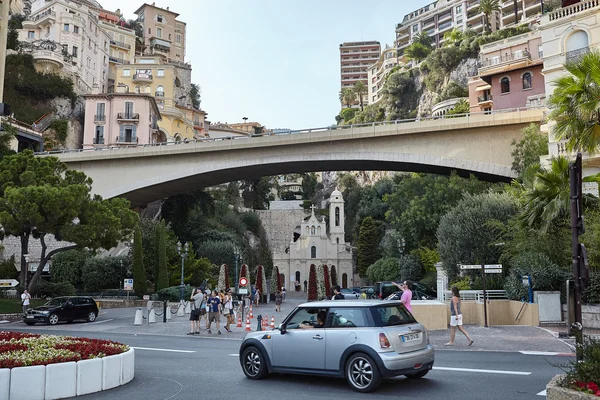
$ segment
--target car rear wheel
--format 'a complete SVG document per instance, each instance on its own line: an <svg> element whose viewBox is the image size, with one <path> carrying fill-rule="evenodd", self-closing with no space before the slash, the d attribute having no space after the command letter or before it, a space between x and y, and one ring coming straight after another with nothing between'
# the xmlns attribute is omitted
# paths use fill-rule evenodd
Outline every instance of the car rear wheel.
<svg viewBox="0 0 600 400"><path fill-rule="evenodd" d="M50 314L48 318L48 323L51 325L56 325L58 323L59 319L58 315L54 314Z"/></svg>
<svg viewBox="0 0 600 400"><path fill-rule="evenodd" d="M96 313L92 311L91 310L88 314L87 319L88 322L94 322L96 319Z"/></svg>
<svg viewBox="0 0 600 400"><path fill-rule="evenodd" d="M409 379L419 379L425 376L429 371L430 370L426 370L415 373L409 374L404 375Z"/></svg>
<svg viewBox="0 0 600 400"><path fill-rule="evenodd" d="M254 380L263 379L267 374L267 368L264 356L262 354L256 347L250 346L243 351L242 358L242 365L243 371L248 378Z"/></svg>
<svg viewBox="0 0 600 400"><path fill-rule="evenodd" d="M370 392L376 389L380 386L382 380L381 375L375 363L371 357L363 353L358 353L351 356L351 357L346 364L346 379L350 386L356 391L365 393Z"/></svg>

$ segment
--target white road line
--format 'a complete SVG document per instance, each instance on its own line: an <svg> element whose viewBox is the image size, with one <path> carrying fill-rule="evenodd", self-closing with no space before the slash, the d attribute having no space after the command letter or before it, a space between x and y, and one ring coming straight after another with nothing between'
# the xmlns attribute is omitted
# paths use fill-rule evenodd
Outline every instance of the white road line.
<svg viewBox="0 0 600 400"><path fill-rule="evenodd" d="M154 348L138 347L130 347L136 350L158 351L167 352L186 353L196 353L196 351L181 350L169 349Z"/></svg>
<svg viewBox="0 0 600 400"><path fill-rule="evenodd" d="M227 356L235 357L239 357L239 354L230 354Z"/></svg>
<svg viewBox="0 0 600 400"><path fill-rule="evenodd" d="M574 354L562 352L553 352L533 351L518 351L521 353L525 355L549 356L573 356Z"/></svg>
<svg viewBox="0 0 600 400"><path fill-rule="evenodd" d="M109 322L113 320L114 319L108 319L106 320L96 321L88 324L88 325L95 324L99 324Z"/></svg>
<svg viewBox="0 0 600 400"><path fill-rule="evenodd" d="M494 374L515 375L519 375L524 376L531 375L531 372L513 371L494 370L478 369L459 368L443 367L438 367L434 366L433 369L436 370L454 371L459 372L468 372L483 373Z"/></svg>
<svg viewBox="0 0 600 400"><path fill-rule="evenodd" d="M546 389L542 391L536 394L539 396L546 396Z"/></svg>

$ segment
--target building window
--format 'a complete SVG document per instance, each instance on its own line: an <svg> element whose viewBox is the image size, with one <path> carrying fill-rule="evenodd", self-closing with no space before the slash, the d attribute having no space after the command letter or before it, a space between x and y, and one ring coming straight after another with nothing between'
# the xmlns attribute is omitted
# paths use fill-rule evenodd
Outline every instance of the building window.
<svg viewBox="0 0 600 400"><path fill-rule="evenodd" d="M417 25L413 25L412 29L413 33L419 32L418 31L418 25L416 24Z"/></svg>
<svg viewBox="0 0 600 400"><path fill-rule="evenodd" d="M531 89L532 87L532 74L528 72L527 72L523 75L522 79L523 89Z"/></svg>
<svg viewBox="0 0 600 400"><path fill-rule="evenodd" d="M182 38L180 34L176 34L176 38L175 39L176 43L181 43L181 40Z"/></svg>
<svg viewBox="0 0 600 400"><path fill-rule="evenodd" d="M123 72L123 77L129 77L130 75L130 69L124 69Z"/></svg>
<svg viewBox="0 0 600 400"><path fill-rule="evenodd" d="M148 28L148 34L151 35L151 28Z"/></svg>
<svg viewBox="0 0 600 400"><path fill-rule="evenodd" d="M77 58L78 56L78 47L74 46L73 47L72 54L73 58Z"/></svg>
<svg viewBox="0 0 600 400"><path fill-rule="evenodd" d="M134 90L136 94L140 94L141 92L141 87L138 85L136 85L134 89Z"/></svg>
<svg viewBox="0 0 600 400"><path fill-rule="evenodd" d="M28 34L27 35L28 39L34 39L35 37L35 32L33 31L28 31Z"/></svg>
<svg viewBox="0 0 600 400"><path fill-rule="evenodd" d="M67 55L68 53L68 46L67 44L63 44L62 46L63 52L62 50L63 55Z"/></svg>
<svg viewBox="0 0 600 400"><path fill-rule="evenodd" d="M335 210L335 227L340 226L340 211L339 207L336 207Z"/></svg>
<svg viewBox="0 0 600 400"><path fill-rule="evenodd" d="M134 103L132 102L125 102L125 114L127 118L128 119L132 117L133 115L133 109Z"/></svg>
<svg viewBox="0 0 600 400"><path fill-rule="evenodd" d="M164 97L164 87L162 85L158 85L156 91L156 96ZM198 125L197 123L196 125Z"/></svg>
<svg viewBox="0 0 600 400"><path fill-rule="evenodd" d="M315 226L311 226L311 235L315 235L316 234L316 230Z"/></svg>
<svg viewBox="0 0 600 400"><path fill-rule="evenodd" d="M159 15L161 14L157 15L157 22L162 23L164 22L164 18L163 15Z"/></svg>
<svg viewBox="0 0 600 400"><path fill-rule="evenodd" d="M145 88L145 93L150 94L151 92L151 88L148 84Z"/></svg>
<svg viewBox="0 0 600 400"><path fill-rule="evenodd" d="M158 38L162 38L162 28L157 28L156 30L156 34Z"/></svg>
<svg viewBox="0 0 600 400"><path fill-rule="evenodd" d="M136 126L134 125L132 126L124 125L120 127L119 138L119 142L124 143L132 143L137 141L136 134Z"/></svg>
<svg viewBox="0 0 600 400"><path fill-rule="evenodd" d="M94 140L94 144L104 144L104 134L103 136L104 126L102 125L98 125L100 126L96 126Z"/></svg>
<svg viewBox="0 0 600 400"><path fill-rule="evenodd" d="M172 40L172 36L170 33L168 36L168 40L171 41Z"/></svg>
<svg viewBox="0 0 600 400"><path fill-rule="evenodd" d="M74 26L73 31L75 34L79 34L79 28L78 26Z"/></svg>
<svg viewBox="0 0 600 400"><path fill-rule="evenodd" d="M165 76L165 72L164 69L158 69L157 72L157 77L163 77Z"/></svg>
<svg viewBox="0 0 600 400"><path fill-rule="evenodd" d="M97 121L104 121L105 119L105 103L97 103L96 120Z"/></svg>
<svg viewBox="0 0 600 400"><path fill-rule="evenodd" d="M500 80L501 85L501 93L510 93L510 81L508 77L505 77Z"/></svg>
<svg viewBox="0 0 600 400"><path fill-rule="evenodd" d="M63 30L66 32L70 31L69 30L69 24L64 24Z"/></svg>
<svg viewBox="0 0 600 400"><path fill-rule="evenodd" d="M312 246L311 249L311 258L313 258L313 259L317 257L316 252L317 254L316 250L316 246Z"/></svg>

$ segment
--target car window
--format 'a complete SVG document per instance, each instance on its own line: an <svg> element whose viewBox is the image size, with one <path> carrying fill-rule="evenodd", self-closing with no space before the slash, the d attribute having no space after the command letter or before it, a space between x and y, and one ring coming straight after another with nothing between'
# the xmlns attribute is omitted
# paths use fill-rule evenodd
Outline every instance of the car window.
<svg viewBox="0 0 600 400"><path fill-rule="evenodd" d="M365 308L339 308L330 310L330 318L332 328L366 327L371 326Z"/></svg>
<svg viewBox="0 0 600 400"><path fill-rule="evenodd" d="M390 283L391 284L384 284L382 287L382 297L386 297L391 294L397 291L398 291L398 287Z"/></svg>
<svg viewBox="0 0 600 400"><path fill-rule="evenodd" d="M403 305L397 304L399 305L390 305L377 307L373 308L374 312L375 322L378 326L388 326L401 325L411 323L415 323L416 321L413 316L409 313Z"/></svg>
<svg viewBox="0 0 600 400"><path fill-rule="evenodd" d="M64 298L55 298L45 303L44 305L49 306L59 306L63 305L66 301L68 299Z"/></svg>
<svg viewBox="0 0 600 400"><path fill-rule="evenodd" d="M299 309L291 318L286 324L286 329L299 329L301 323L306 321L316 326L318 325L317 317L318 311L328 311L324 308L308 308L306 309Z"/></svg>
<svg viewBox="0 0 600 400"><path fill-rule="evenodd" d="M77 298L69 298L67 302L68 305L76 305L81 304L78 300Z"/></svg>

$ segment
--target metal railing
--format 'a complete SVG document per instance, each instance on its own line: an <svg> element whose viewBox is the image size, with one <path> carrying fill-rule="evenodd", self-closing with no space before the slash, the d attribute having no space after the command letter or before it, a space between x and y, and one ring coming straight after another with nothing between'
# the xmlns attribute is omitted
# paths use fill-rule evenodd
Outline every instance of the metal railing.
<svg viewBox="0 0 600 400"><path fill-rule="evenodd" d="M106 116L104 115L95 115L94 118L94 122L102 122L106 121Z"/></svg>
<svg viewBox="0 0 600 400"><path fill-rule="evenodd" d="M134 73L133 80L136 81L152 81L153 77L152 78L152 74L140 74L136 73L135 75Z"/></svg>
<svg viewBox="0 0 600 400"><path fill-rule="evenodd" d="M479 96L478 97L478 103L493 102L493 95L491 94L487 94L489 95Z"/></svg>
<svg viewBox="0 0 600 400"><path fill-rule="evenodd" d="M43 12L32 17L29 17L25 20L35 22L39 20L48 16L55 18L56 18L56 12L49 10L47 10Z"/></svg>
<svg viewBox="0 0 600 400"><path fill-rule="evenodd" d="M110 43L113 45L124 48L129 49L131 49L131 45L126 43L110 39Z"/></svg>
<svg viewBox="0 0 600 400"><path fill-rule="evenodd" d="M495 57L494 58L481 61L478 61L478 67L481 68L493 66L502 64L507 62L525 60L531 60L531 55L529 51L525 50L519 53L513 53L505 56Z"/></svg>
<svg viewBox="0 0 600 400"><path fill-rule="evenodd" d="M460 296L461 300L483 302L484 297L483 294L483 290L460 290ZM505 300L507 299L505 290L486 290L486 294L485 298L489 301L494 300ZM452 298L452 291L444 291L444 300L449 302Z"/></svg>
<svg viewBox="0 0 600 400"><path fill-rule="evenodd" d="M283 136L287 135L323 133L339 130L343 131L350 129L383 126L396 126L408 123L419 123L429 121L451 119L456 122L464 122L468 123L473 116L484 116L491 118L495 115L524 111L545 109L545 106L536 106L534 107L528 107L514 108L481 112L475 112L464 114L459 114L448 116L434 116L411 119L407 119L338 126L338 125L316 128L296 130L282 130L275 133L271 133L267 132L262 134L246 136L239 135L214 138L209 137L197 139L186 139L182 141L173 141L125 146L109 146L102 148L74 149L69 149L38 152L34 154L41 155L60 154L104 150L114 150L126 148L143 147L157 147L175 145L186 145L192 143L214 142L255 138L273 136Z"/></svg>
<svg viewBox="0 0 600 400"><path fill-rule="evenodd" d="M111 56L109 56L109 60L113 62L115 62L121 64L130 64L130 61L124 59Z"/></svg>
<svg viewBox="0 0 600 400"><path fill-rule="evenodd" d="M569 63L574 63L579 62L582 57L586 54L590 52L590 48L588 47L578 49L566 52L566 62Z"/></svg>
<svg viewBox="0 0 600 400"><path fill-rule="evenodd" d="M139 120L139 113L131 113L125 112L127 113L118 113L117 115L117 119L120 120Z"/></svg>

